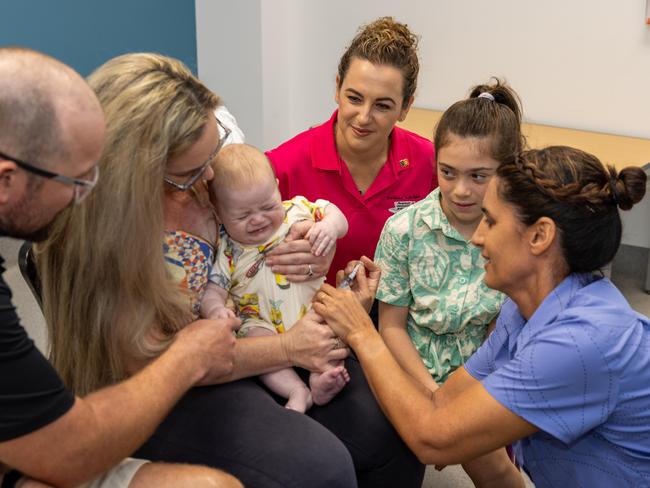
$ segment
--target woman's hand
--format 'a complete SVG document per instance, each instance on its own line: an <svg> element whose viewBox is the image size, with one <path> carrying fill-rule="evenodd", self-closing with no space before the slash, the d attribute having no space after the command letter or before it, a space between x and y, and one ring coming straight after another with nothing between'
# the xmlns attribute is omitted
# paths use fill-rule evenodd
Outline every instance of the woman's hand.
<svg viewBox="0 0 650 488"><path fill-rule="evenodd" d="M299 320L286 332L280 335L282 341L282 346L289 361L296 366L315 372L322 372L326 370L329 362L345 359L349 354L349 349L345 347L340 347L340 342L330 327L323 323L321 318L313 311L309 311L303 318Z"/></svg>
<svg viewBox="0 0 650 488"><path fill-rule="evenodd" d="M293 225L284 241L268 254L266 258L266 263L274 273L285 275L289 282L303 282L324 276L328 271L335 252L335 248L325 255L315 256L312 252L312 245L304 237L314 223L306 221L302 221Z"/></svg>
<svg viewBox="0 0 650 488"><path fill-rule="evenodd" d="M337 289L327 284L323 284L322 288L315 295L312 303L314 311L320 315L337 335L347 344L353 345L355 336L360 336L367 332L377 333L373 323L368 314L357 298L354 291L347 289Z"/></svg>
<svg viewBox="0 0 650 488"><path fill-rule="evenodd" d="M216 320L199 320L189 324L177 333L167 353L178 351L180 356L186 358L185 361L194 362L198 376L196 385L206 385L219 383L232 373L235 357L235 343L234 332L241 326L241 321L235 317Z"/></svg>
<svg viewBox="0 0 650 488"><path fill-rule="evenodd" d="M363 255L360 260L363 266L358 271L350 287L363 307L369 312L373 304L379 283L381 274L380 268L371 260ZM340 284L344 277L350 274L358 261L350 261L347 265L345 270L338 270L336 277L337 286Z"/></svg>

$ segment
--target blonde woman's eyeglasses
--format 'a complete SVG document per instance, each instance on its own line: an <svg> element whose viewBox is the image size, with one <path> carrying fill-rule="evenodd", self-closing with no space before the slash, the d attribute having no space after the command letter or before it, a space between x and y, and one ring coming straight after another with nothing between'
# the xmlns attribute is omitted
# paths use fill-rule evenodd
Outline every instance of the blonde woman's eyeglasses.
<svg viewBox="0 0 650 488"><path fill-rule="evenodd" d="M200 165L188 178L184 183L179 183L166 176L164 177L164 181L168 184L181 191L186 191L192 187L199 179L224 145L225 142L231 134L231 130L222 124L215 115L215 119L217 123L221 128L224 133L220 135L220 139L218 145L205 162Z"/></svg>

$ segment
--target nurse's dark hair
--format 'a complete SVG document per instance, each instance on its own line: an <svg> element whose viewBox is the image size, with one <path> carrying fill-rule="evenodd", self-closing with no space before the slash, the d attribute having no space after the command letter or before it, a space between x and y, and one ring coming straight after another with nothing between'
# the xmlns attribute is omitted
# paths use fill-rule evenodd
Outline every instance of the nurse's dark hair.
<svg viewBox="0 0 650 488"><path fill-rule="evenodd" d="M622 225L618 209L629 210L642 199L646 191L647 176L640 167L626 167L619 172L612 166L604 166L597 157L578 149L562 146L553 146L542 149L524 151L513 163L501 165L497 171L499 196L514 207L520 221L528 227L542 217L550 217L558 228L561 247L570 272L589 272L598 270L612 261L621 241Z"/></svg>
<svg viewBox="0 0 650 488"><path fill-rule="evenodd" d="M391 17L382 17L369 24L362 26L341 58L338 67L338 87L340 88L348 71L352 60L357 58L369 61L374 64L391 66L401 71L403 78L403 105L407 103L409 98L414 95L417 85L417 79L419 71L419 62L417 54L418 37L410 31L407 25L397 22Z"/></svg>
<svg viewBox="0 0 650 488"><path fill-rule="evenodd" d="M457 102L450 106L443 114L436 127L434 135L434 146L437 152L449 144L451 134L463 138L475 138L484 139L483 151L493 159L501 163L512 161L517 154L525 147L525 140L521 132L522 111L520 99L514 90L508 86L506 82L496 78L491 78L488 83L474 86L471 90L468 98Z"/></svg>

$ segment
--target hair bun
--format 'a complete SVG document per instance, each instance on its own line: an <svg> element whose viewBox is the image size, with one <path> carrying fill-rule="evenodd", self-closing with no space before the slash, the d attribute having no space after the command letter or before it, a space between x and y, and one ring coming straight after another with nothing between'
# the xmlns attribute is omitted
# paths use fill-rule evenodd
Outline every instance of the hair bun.
<svg viewBox="0 0 650 488"><path fill-rule="evenodd" d="M409 30L408 25L396 21L393 17L382 17L364 26L362 31L368 36L373 36L379 39L388 40L400 43L404 49L417 49L419 38Z"/></svg>
<svg viewBox="0 0 650 488"><path fill-rule="evenodd" d="M647 176L644 170L638 167L625 167L616 177L611 179L613 183L612 188L613 196L621 210L630 210L634 205L642 200L646 192L646 188Z"/></svg>
<svg viewBox="0 0 650 488"><path fill-rule="evenodd" d="M518 124L521 124L522 117L521 101L515 91L511 89L504 79L502 80L497 77L491 77L488 83L474 86L470 92L469 98L484 98L491 97L491 100L508 107L516 116Z"/></svg>

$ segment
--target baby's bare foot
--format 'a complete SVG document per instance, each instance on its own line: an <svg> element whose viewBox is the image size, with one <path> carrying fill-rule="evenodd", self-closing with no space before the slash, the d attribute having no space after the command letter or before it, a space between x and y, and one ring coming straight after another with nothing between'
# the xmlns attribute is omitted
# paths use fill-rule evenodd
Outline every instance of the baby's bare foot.
<svg viewBox="0 0 650 488"><path fill-rule="evenodd" d="M310 376L310 387L313 400L316 405L323 405L329 402L337 393L341 391L350 378L347 369L342 366L338 366L320 374L315 373Z"/></svg>

